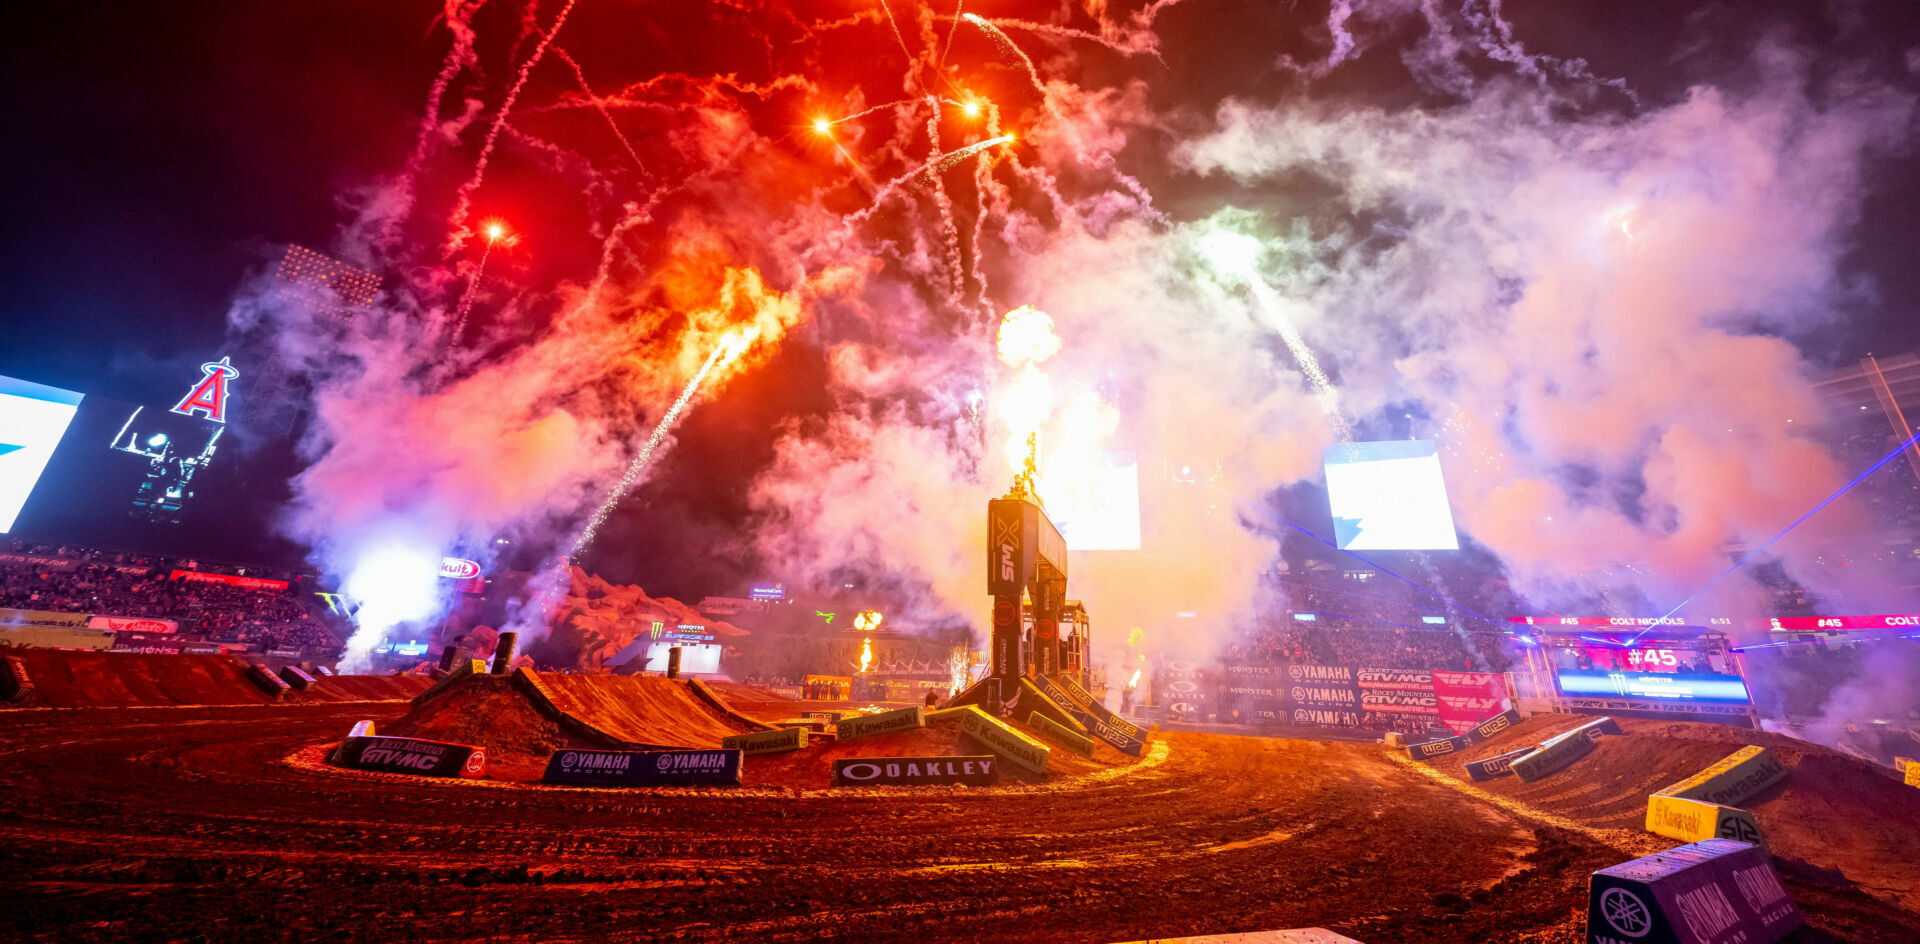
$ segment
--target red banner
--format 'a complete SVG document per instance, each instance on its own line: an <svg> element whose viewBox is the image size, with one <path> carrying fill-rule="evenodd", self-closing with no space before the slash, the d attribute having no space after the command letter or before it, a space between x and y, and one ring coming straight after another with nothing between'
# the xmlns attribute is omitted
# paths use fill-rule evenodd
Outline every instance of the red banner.
<svg viewBox="0 0 1920 944"><path fill-rule="evenodd" d="M88 623L89 628L117 632L162 633L174 633L178 631L178 623L172 620L149 618L134 618L103 616L92 616Z"/></svg>
<svg viewBox="0 0 1920 944"><path fill-rule="evenodd" d="M1495 673L1433 671L1432 676L1440 720L1450 729L1458 733L1469 729L1481 721L1506 709L1508 694L1504 675Z"/></svg>
<svg viewBox="0 0 1920 944"><path fill-rule="evenodd" d="M251 589L285 591L289 585L287 581L225 574L184 570L173 570L169 579L194 582L221 583Z"/></svg>

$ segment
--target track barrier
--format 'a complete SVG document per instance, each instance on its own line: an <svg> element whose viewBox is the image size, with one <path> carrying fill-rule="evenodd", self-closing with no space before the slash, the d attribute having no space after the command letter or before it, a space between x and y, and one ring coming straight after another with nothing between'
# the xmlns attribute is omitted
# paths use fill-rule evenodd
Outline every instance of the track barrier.
<svg viewBox="0 0 1920 944"><path fill-rule="evenodd" d="M1618 723L1609 717L1603 717L1572 729L1540 743L1538 747L1510 763L1511 770L1522 782L1533 782L1560 771L1591 752L1598 738L1609 731L1619 732Z"/></svg>
<svg viewBox="0 0 1920 944"><path fill-rule="evenodd" d="M1685 842L1695 842L1714 838L1734 840L1764 846L1766 841L1750 811L1703 801L1656 794L1649 796L1645 825L1648 832Z"/></svg>
<svg viewBox="0 0 1920 944"><path fill-rule="evenodd" d="M1703 801L1728 806L1739 804L1780 782L1786 775L1786 771L1777 758L1765 747L1749 745L1738 750L1693 776L1662 789L1656 795Z"/></svg>
<svg viewBox="0 0 1920 944"><path fill-rule="evenodd" d="M0 663L0 699L12 702L23 701L34 693L35 687L23 661L16 657L6 656Z"/></svg>
<svg viewBox="0 0 1920 944"><path fill-rule="evenodd" d="M1130 756L1139 757L1144 753L1146 733L1137 726L1118 717L1095 700L1069 676L1052 677L1042 676L1037 681L1042 693L1073 714L1089 735Z"/></svg>
<svg viewBox="0 0 1920 944"><path fill-rule="evenodd" d="M346 738L334 751L330 760L340 766L363 770L437 777L478 777L485 772L485 751L479 747L401 737L371 736Z"/></svg>
<svg viewBox="0 0 1920 944"><path fill-rule="evenodd" d="M1920 763L1909 763L1906 769L1904 781L1906 785L1920 787Z"/></svg>
<svg viewBox="0 0 1920 944"><path fill-rule="evenodd" d="M1083 756L1091 756L1094 743L1092 739L1057 724L1042 714L1036 712L1028 716L1028 724L1040 732L1042 736L1065 748Z"/></svg>
<svg viewBox="0 0 1920 944"><path fill-rule="evenodd" d="M1533 751L1534 747L1530 746L1521 749L1481 760L1468 762L1465 766L1472 781L1485 781L1507 776L1512 774L1511 766L1514 761Z"/></svg>
<svg viewBox="0 0 1920 944"><path fill-rule="evenodd" d="M273 698L279 698L287 692L291 686L272 670L263 664L251 664L246 673L247 677L259 688Z"/></svg>
<svg viewBox="0 0 1920 944"><path fill-rule="evenodd" d="M779 728L766 731L761 731L724 737L721 742L723 748L736 750L749 755L788 752L805 748L808 744L810 732L804 728Z"/></svg>
<svg viewBox="0 0 1920 944"><path fill-rule="evenodd" d="M801 718L823 720L832 724L837 724L848 712L815 710L802 712Z"/></svg>
<svg viewBox="0 0 1920 944"><path fill-rule="evenodd" d="M288 686L296 690L303 691L309 690L318 682L314 677L298 667L293 665L288 665L281 668L279 676Z"/></svg>
<svg viewBox="0 0 1920 944"><path fill-rule="evenodd" d="M568 750L554 751L542 778L542 782L597 786L734 786L739 785L742 751L737 749L648 751Z"/></svg>
<svg viewBox="0 0 1920 944"><path fill-rule="evenodd" d="M837 759L832 764L832 782L834 786L920 785L947 785L992 786L998 782L998 758L988 755L937 757L893 757Z"/></svg>
<svg viewBox="0 0 1920 944"><path fill-rule="evenodd" d="M1517 710L1510 708L1480 722L1466 732L1452 737L1405 745L1410 759L1420 761L1459 752L1470 746L1486 741L1510 728L1521 720ZM1389 746L1398 746L1393 744L1390 735ZM1619 732L1616 724L1613 734Z"/></svg>
<svg viewBox="0 0 1920 944"><path fill-rule="evenodd" d="M1046 773L1050 749L1041 743L982 711L975 709L961 716L961 732L994 753L1014 764L1035 773Z"/></svg>
<svg viewBox="0 0 1920 944"><path fill-rule="evenodd" d="M1773 869L1771 855L1757 845L1712 838L1594 872L1590 880L1587 944L1723 944L1730 941L1759 944L1778 941L1805 923L1803 915Z"/></svg>
<svg viewBox="0 0 1920 944"><path fill-rule="evenodd" d="M836 726L836 737L839 742L858 738L921 728L925 726L922 707L915 706L871 715L855 714L842 718Z"/></svg>

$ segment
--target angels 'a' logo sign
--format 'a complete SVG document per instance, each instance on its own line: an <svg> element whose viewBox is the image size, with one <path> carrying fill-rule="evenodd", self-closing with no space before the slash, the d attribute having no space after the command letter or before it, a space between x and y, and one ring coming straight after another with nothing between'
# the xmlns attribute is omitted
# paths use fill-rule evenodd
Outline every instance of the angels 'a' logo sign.
<svg viewBox="0 0 1920 944"><path fill-rule="evenodd" d="M208 420L218 423L225 423L225 413L229 392L228 382L239 375L238 370L231 365L227 356L217 361L201 365L204 376L180 402L171 408L172 412L189 416L202 412Z"/></svg>

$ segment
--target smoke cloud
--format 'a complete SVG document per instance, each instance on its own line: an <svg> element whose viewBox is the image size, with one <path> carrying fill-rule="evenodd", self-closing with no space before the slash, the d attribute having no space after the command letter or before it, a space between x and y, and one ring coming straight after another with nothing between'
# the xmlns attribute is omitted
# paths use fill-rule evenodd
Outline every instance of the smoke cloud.
<svg viewBox="0 0 1920 944"><path fill-rule="evenodd" d="M1842 326L1855 292L1840 276L1871 160L1908 144L1913 97L1775 42L1757 50L1738 76L1653 103L1578 61L1530 53L1495 3L1336 2L1323 24L1301 24L1321 58L1268 60L1285 92L1195 102L1163 65L1165 1L1123 16L1100 4L1047 21L910 19L903 11L766 27L772 72L599 77L585 46L502 70L490 120L438 113L475 54L474 11L465 10L399 191L371 190L340 254L389 266L432 256L370 315L334 325L259 295L236 307L236 325L269 324L317 378L316 422L287 530L345 580L400 540L450 550L512 533L563 553L672 398L730 330L752 329L759 340L727 375L754 369L795 325L814 322L830 407L792 417L747 490L755 518L743 525L762 568L801 585L853 568L910 591L916 603L890 620L981 619L984 501L1004 491L1016 461L998 402L1022 374L994 356L1000 316L1023 305L1049 314L1062 347L1042 364L1054 400L1039 441L1136 453L1143 469L1148 539L1141 551L1075 555L1069 595L1084 600L1110 647L1142 627L1159 647L1205 655L1213 639L1172 630L1181 611L1220 631L1245 618L1278 551L1264 503L1279 489L1318 478L1324 448L1347 436L1439 438L1459 528L1495 555L1518 591L1540 602L1590 597L1609 569L1655 606L1676 603L1724 569L1729 542L1761 542L1851 477L1826 448L1804 341ZM448 338L446 308L468 271L433 256L490 194L483 152L497 172L518 159L587 194L592 266L508 291L512 260L478 307L476 337ZM1886 598L1871 574L1845 585L1811 561L1822 539L1871 533L1873 523L1843 501L1774 548L1787 572L1823 596L1868 605ZM441 189L455 210L446 225L418 226L426 166L450 142L473 161ZM1320 84L1385 62L1413 87L1389 103L1319 94ZM857 39L887 61L853 66L842 53ZM553 20L528 56L567 40ZM401 217L424 232L398 250Z"/></svg>

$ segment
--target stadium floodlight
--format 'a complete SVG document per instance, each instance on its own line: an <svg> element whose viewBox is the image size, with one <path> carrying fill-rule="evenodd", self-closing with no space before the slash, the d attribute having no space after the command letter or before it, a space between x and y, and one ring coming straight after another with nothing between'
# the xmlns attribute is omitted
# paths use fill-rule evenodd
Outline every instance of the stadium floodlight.
<svg viewBox="0 0 1920 944"><path fill-rule="evenodd" d="M157 433L149 438L148 442L149 448L158 448L165 445L168 440L167 436L162 433Z"/></svg>

